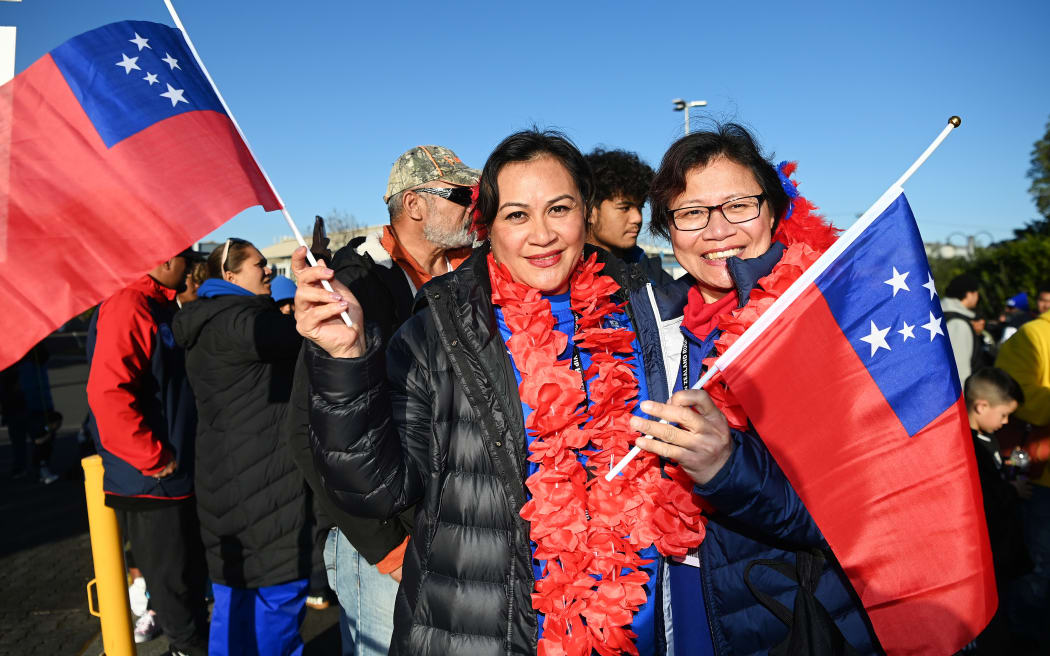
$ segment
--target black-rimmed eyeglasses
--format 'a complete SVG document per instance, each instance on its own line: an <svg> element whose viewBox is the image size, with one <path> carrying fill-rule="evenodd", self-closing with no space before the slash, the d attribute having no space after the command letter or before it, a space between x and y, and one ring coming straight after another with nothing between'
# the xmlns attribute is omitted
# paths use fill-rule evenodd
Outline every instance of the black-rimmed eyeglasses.
<svg viewBox="0 0 1050 656"><path fill-rule="evenodd" d="M463 207L470 207L472 200L472 193L470 187L460 187L441 188L415 188L410 191L425 193L435 195L446 199Z"/></svg>
<svg viewBox="0 0 1050 656"><path fill-rule="evenodd" d="M760 213L765 194L736 198L715 206L694 206L684 207L666 211L676 229L683 231L694 231L704 229L708 224L713 211L719 210L728 222L735 224L748 222L758 217Z"/></svg>

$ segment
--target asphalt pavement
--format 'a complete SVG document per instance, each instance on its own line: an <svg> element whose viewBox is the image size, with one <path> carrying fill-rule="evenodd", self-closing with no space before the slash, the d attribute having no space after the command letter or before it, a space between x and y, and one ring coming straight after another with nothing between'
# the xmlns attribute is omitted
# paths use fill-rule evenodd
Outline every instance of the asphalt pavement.
<svg viewBox="0 0 1050 656"><path fill-rule="evenodd" d="M0 598L0 656L73 655L94 656L103 653L99 620L88 613L86 587L93 573L82 473L78 460L94 450L77 442L76 435L87 412L85 391L87 368L81 356L59 354L48 363L55 408L63 414L63 425L58 434L50 464L60 480L45 486L33 476L10 478L12 451L6 427L0 429L0 572L4 593ZM334 604L324 611L308 610L302 629L306 655L339 654L338 607ZM167 651L167 641L162 637L136 647L138 656L153 656Z"/></svg>

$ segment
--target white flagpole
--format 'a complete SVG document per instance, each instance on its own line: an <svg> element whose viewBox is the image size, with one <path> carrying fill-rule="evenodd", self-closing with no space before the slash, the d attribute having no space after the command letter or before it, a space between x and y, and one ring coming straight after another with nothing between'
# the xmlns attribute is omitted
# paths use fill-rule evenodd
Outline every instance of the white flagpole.
<svg viewBox="0 0 1050 656"><path fill-rule="evenodd" d="M170 0L163 0L176 27L183 35L197 64L207 79L222 106L262 174L272 192L281 206L281 212L299 244L307 249L307 258L311 266L317 266L317 261L292 218L279 194L259 160L255 155L244 133L203 62L196 49L189 35ZM352 327L353 323L345 310L340 315L348 327ZM335 293L328 280L323 280L321 285L331 293Z"/></svg>
<svg viewBox="0 0 1050 656"><path fill-rule="evenodd" d="M929 157L952 130L961 124L961 118L952 115L947 125L932 143L906 171L860 218L838 238L834 244L795 281L730 347L725 353L716 360L702 378L691 389L701 389L717 372L725 370L732 361L762 334L809 285L903 192L902 186ZM636 446L604 476L610 482L642 449Z"/></svg>

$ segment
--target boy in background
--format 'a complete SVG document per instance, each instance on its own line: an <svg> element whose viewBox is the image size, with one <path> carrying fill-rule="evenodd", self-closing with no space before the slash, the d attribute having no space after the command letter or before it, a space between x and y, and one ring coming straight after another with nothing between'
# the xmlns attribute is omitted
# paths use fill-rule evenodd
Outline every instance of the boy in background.
<svg viewBox="0 0 1050 656"><path fill-rule="evenodd" d="M980 480L999 600L999 607L989 624L976 640L976 651L970 653L989 654L1013 653L1010 643L1011 637L1004 609L1009 582L1031 570L1031 562L1024 544L1024 537L1019 511L1019 500L1029 498L1032 493L1028 480L1005 481L1002 469L1003 463L995 433L1007 423L1010 415L1024 402L1024 395L1018 383L1003 370L993 367L984 367L973 374L966 380L964 391Z"/></svg>

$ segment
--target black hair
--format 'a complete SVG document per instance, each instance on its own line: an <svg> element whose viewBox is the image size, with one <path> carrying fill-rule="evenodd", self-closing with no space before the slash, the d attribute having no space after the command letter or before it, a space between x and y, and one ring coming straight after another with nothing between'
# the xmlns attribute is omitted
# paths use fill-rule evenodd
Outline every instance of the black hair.
<svg viewBox="0 0 1050 656"><path fill-rule="evenodd" d="M960 274L950 281L945 291L945 297L961 300L965 298L968 293L978 291L979 289L979 281L973 276L969 274Z"/></svg>
<svg viewBox="0 0 1050 656"><path fill-rule="evenodd" d="M643 205L648 196L650 184L654 175L654 170L635 153L623 150L608 150L598 147L585 156L591 168L595 187L593 205L597 206L607 200L621 198L633 204Z"/></svg>
<svg viewBox="0 0 1050 656"><path fill-rule="evenodd" d="M1036 299L1040 295L1045 293L1050 294L1050 280L1048 280L1043 282L1038 286L1036 294Z"/></svg>
<svg viewBox="0 0 1050 656"><path fill-rule="evenodd" d="M666 238L670 237L668 208L671 202L686 189L686 175L696 167L703 167L719 157L724 157L749 169L761 187L763 194L771 209L774 232L778 222L785 215L790 204L790 198L784 190L776 169L771 162L763 156L755 139L746 128L734 123L725 123L709 131L695 132L678 139L665 154L650 187L650 201L651 215L650 230L653 234Z"/></svg>
<svg viewBox="0 0 1050 656"><path fill-rule="evenodd" d="M577 186L583 205L583 217L587 216L593 203L594 184L590 168L587 161L572 141L562 133L554 130L539 130L534 128L515 133L504 139L491 153L484 166L479 183L477 209L481 216L480 223L486 227L491 225L495 218L499 207L498 176L504 166L511 163L529 161L541 156L551 156L565 166Z"/></svg>
<svg viewBox="0 0 1050 656"><path fill-rule="evenodd" d="M237 238L230 238L228 252L224 263L223 258L226 242L214 249L209 256L207 260L208 277L222 279L226 271L235 273L240 271L241 266L248 256L250 250L255 248L251 242Z"/></svg>
<svg viewBox="0 0 1050 656"><path fill-rule="evenodd" d="M972 409L978 400L983 400L993 405L998 405L1014 401L1019 405L1023 405L1025 400L1024 394L1019 384L1005 370L995 367L983 367L972 374L967 379L964 386L964 395L968 409Z"/></svg>

